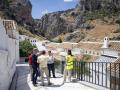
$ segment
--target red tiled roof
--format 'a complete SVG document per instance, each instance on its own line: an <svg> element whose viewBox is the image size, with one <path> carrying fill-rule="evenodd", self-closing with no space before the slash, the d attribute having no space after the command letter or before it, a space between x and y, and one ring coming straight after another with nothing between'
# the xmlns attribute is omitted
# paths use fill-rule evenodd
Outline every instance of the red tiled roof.
<svg viewBox="0 0 120 90"><path fill-rule="evenodd" d="M120 61L120 57L113 63L111 63L111 72L112 76L118 77L119 77L119 73ZM108 70L110 73L110 66L109 64ZM116 72L116 76L115 75Z"/></svg>
<svg viewBox="0 0 120 90"><path fill-rule="evenodd" d="M109 49L117 51L120 51L120 42L110 42L109 47Z"/></svg>
<svg viewBox="0 0 120 90"><path fill-rule="evenodd" d="M86 49L91 50L100 50L103 44L99 43L96 43L92 42L94 43L85 42L82 42L78 43L78 48Z"/></svg>
<svg viewBox="0 0 120 90"><path fill-rule="evenodd" d="M60 44L59 47L62 48L69 49L76 48L77 47L77 43L64 42Z"/></svg>

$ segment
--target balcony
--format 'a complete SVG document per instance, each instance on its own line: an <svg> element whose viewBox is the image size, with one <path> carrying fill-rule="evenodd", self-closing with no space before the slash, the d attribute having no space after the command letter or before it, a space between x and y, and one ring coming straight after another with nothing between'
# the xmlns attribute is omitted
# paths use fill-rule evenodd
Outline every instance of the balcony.
<svg viewBox="0 0 120 90"><path fill-rule="evenodd" d="M72 75L72 82L68 83L67 81L64 85L62 84L63 78L63 73L62 75L64 68L64 63L61 62L61 61L57 62L59 61L55 62L56 66L56 74L57 78L51 78L51 82L53 83L51 86L47 86L47 82L46 81L46 86L43 87L41 86L40 85L41 82L40 82L38 77L38 84L40 84L36 87L33 86L31 80L30 81L29 69L29 65L27 63L23 63L17 64L17 73L18 75L17 80L15 80L17 84L16 85L16 90L47 90L59 90L63 89L64 90L68 89L81 90L120 90L120 63L116 62L118 63L100 62L81 62L75 61L74 63L74 67Z"/></svg>

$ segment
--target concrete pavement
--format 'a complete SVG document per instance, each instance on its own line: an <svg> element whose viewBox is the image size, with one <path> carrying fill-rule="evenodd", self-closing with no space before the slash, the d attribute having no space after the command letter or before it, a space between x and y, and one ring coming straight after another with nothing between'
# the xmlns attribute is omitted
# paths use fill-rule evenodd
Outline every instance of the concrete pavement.
<svg viewBox="0 0 120 90"><path fill-rule="evenodd" d="M30 79L29 68L28 64L22 63L24 64L17 64L17 70L18 76L16 86L16 90L68 90L66 89L73 90L98 90L93 88L92 88L83 84L82 84L79 82L65 83L66 84L62 85L63 78L60 74L56 74L57 78L52 78L50 79L52 83L52 85L50 86L48 86L46 81L45 79L45 84L47 85L43 86L40 86L41 82L39 80L38 83L37 87L35 87L33 86L31 81Z"/></svg>

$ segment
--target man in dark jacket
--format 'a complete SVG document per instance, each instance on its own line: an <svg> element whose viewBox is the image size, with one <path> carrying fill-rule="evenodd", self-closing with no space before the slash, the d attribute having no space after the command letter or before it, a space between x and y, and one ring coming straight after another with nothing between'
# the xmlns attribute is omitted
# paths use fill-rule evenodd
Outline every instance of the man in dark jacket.
<svg viewBox="0 0 120 90"><path fill-rule="evenodd" d="M33 85L36 86L37 82L36 83L37 78L39 75L38 68L39 66L37 62L37 54L38 50L35 48L33 49L32 60L32 64L33 72L32 77Z"/></svg>

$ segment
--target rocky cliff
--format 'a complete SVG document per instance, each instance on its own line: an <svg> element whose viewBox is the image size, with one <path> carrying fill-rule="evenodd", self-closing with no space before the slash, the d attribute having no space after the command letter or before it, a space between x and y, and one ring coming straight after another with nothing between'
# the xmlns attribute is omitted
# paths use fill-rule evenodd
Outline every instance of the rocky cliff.
<svg viewBox="0 0 120 90"><path fill-rule="evenodd" d="M0 0L0 16L3 18L8 19L12 19L17 21L19 23L17 24L25 25L23 24L31 25L32 23L32 18L31 14L32 8L31 2L28 0Z"/></svg>
<svg viewBox="0 0 120 90"><path fill-rule="evenodd" d="M70 41L70 40L74 41L77 40L76 42L80 41L81 40L87 38L85 37L89 35L86 34L90 32L88 31L94 30L95 26L95 24L92 24L92 22L93 20L102 19L100 20L108 23L110 19L114 16L116 16L115 14L116 12L119 17L120 3L120 1L118 0L80 0L80 1L76 7L72 9L60 12L56 12L47 14L40 19L42 20L38 20L38 25L39 29L37 31L43 36L49 39L53 39L54 37L56 40L56 37L64 34L65 35L64 40L66 41ZM111 21L110 22L110 23L114 23L116 19L115 19ZM83 31L80 30L84 30L84 33ZM81 34L82 31L82 35ZM108 34L107 32L106 34Z"/></svg>
<svg viewBox="0 0 120 90"><path fill-rule="evenodd" d="M61 34L62 33L71 32L73 29L73 27L72 23L70 23L65 20L63 14L66 12L54 12L56 13L45 14L47 15L43 16L41 20L40 20L38 25L40 34L44 36L45 37L49 38L53 38Z"/></svg>
<svg viewBox="0 0 120 90"><path fill-rule="evenodd" d="M98 10L102 8L109 10L119 10L120 8L120 0L80 0L80 7L82 11L93 11Z"/></svg>
<svg viewBox="0 0 120 90"><path fill-rule="evenodd" d="M96 30L94 29L99 29L95 26L99 26L98 23L101 27L102 26L101 24L103 23L110 24L114 24L115 25L116 20L120 18L120 0L80 0L78 4L77 4L75 8L64 11L60 11L51 13L45 15L39 20L34 20L31 15L31 12L32 6L29 0L1 0L0 3L0 16L4 18L17 20L18 24L19 24L26 28L33 33L39 35L43 35L41 36L48 38L46 39L52 40L57 38L64 37L63 40L66 41L71 41L78 42L82 40L97 40L97 39L92 33L93 37L89 38L89 33L93 32L96 33L100 31L101 30ZM107 33L108 28L104 30L105 32L104 36L112 33L112 31L108 33L108 31ZM120 29L115 26L114 30L118 29ZM99 22L101 19L101 23L99 23ZM99 40L102 38L100 37L98 40ZM95 25L94 21L95 22L97 23ZM115 36L117 35L112 35Z"/></svg>

